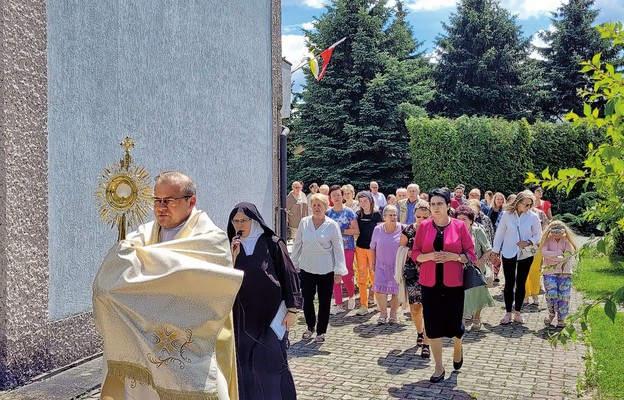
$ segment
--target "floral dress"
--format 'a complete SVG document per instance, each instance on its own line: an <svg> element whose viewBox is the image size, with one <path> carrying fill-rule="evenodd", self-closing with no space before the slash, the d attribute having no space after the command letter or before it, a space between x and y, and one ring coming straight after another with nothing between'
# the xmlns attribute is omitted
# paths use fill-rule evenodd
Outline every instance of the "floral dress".
<svg viewBox="0 0 624 400"><path fill-rule="evenodd" d="M416 264L409 256L404 266L403 275L405 281L405 285L408 295L409 304L422 303L421 287L418 282L420 269L420 263ZM408 239L407 248L412 249L414 240L416 233L416 229L412 223L404 228L402 232Z"/></svg>

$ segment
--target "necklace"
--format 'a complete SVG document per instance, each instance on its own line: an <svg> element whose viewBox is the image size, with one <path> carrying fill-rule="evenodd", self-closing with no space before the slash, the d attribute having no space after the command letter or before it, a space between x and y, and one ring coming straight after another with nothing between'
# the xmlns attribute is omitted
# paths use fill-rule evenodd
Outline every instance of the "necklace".
<svg viewBox="0 0 624 400"><path fill-rule="evenodd" d="M439 235L443 235L445 228L449 226L450 224L450 220L449 223L446 225L441 227L436 224L437 223L433 222L433 225L437 231Z"/></svg>

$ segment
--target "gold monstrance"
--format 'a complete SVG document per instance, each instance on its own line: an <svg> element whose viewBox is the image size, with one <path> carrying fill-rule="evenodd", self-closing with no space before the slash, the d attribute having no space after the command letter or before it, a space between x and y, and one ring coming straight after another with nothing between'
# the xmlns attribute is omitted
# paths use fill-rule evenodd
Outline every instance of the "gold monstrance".
<svg viewBox="0 0 624 400"><path fill-rule="evenodd" d="M150 180L149 171L141 166L133 165L133 160L129 151L134 147L134 143L130 137L126 137L120 145L125 149L125 154L119 163L106 168L102 174L95 194L98 205L98 210L103 221L107 224L111 224L111 228L117 225L118 229L118 241L124 240L126 236L127 226L136 226L144 222L151 208L151 203L153 196Z"/></svg>

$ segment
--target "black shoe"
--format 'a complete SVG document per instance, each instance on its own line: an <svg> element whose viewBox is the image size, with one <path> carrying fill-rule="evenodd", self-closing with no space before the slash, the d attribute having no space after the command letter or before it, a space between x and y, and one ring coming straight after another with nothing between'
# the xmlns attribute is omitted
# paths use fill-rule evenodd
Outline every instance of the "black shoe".
<svg viewBox="0 0 624 400"><path fill-rule="evenodd" d="M453 361L453 366L455 370L460 370L463 364L463 349L462 352L462 357L459 362L457 362Z"/></svg>
<svg viewBox="0 0 624 400"><path fill-rule="evenodd" d="M445 371L443 369L443 371L440 375L436 376L433 376L433 374L430 378L430 382L433 383L438 383L444 380L445 375Z"/></svg>
<svg viewBox="0 0 624 400"><path fill-rule="evenodd" d="M424 344L422 345L421 356L422 358L429 359L431 354L429 345L424 345Z"/></svg>

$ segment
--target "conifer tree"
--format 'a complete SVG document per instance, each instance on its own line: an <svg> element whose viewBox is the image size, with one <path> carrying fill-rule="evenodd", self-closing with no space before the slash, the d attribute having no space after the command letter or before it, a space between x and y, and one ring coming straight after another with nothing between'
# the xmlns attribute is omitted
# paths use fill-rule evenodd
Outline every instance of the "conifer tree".
<svg viewBox="0 0 624 400"><path fill-rule="evenodd" d="M587 74L580 72L580 62L589 58L598 53L603 53L602 59L615 65L613 58L616 47L611 46L608 42L600 38L600 34L593 25L599 11L593 8L595 0L572 0L566 4L562 4L557 11L552 13L551 21L554 29L540 32L539 36L546 42L546 47L537 48L539 53L544 59L543 66L545 73L545 86L548 94L541 106L546 117L561 120L569 110L581 115L583 108L583 100L578 94L579 89L588 90L588 85L592 85Z"/></svg>
<svg viewBox="0 0 624 400"><path fill-rule="evenodd" d="M303 102L297 106L297 129L292 136L293 157L289 161L289 179L332 184L352 183L357 189L367 188L369 181L376 180L384 191L409 183L411 175L411 161L409 157L409 134L404 122L408 115L423 115L425 104L432 99L433 87L429 63L416 51L419 44L415 42L400 1L393 10L385 0L335 0L326 6L326 13L316 20L315 30L306 34L311 47L322 50L343 37L348 38L335 49L326 73L319 83L310 73L306 74L306 84L302 94Z"/></svg>
<svg viewBox="0 0 624 400"><path fill-rule="evenodd" d="M435 69L435 75L438 93L433 109L444 116L456 117L461 115L500 116L509 119L518 119L522 117L533 120L533 105L539 93L540 73L535 63L529 59L530 43L528 39L523 37L521 29L508 11L501 7L497 0L461 0L458 4L457 12L451 15L449 24L443 24L444 34L438 36L436 41L439 51L439 62Z"/></svg>

